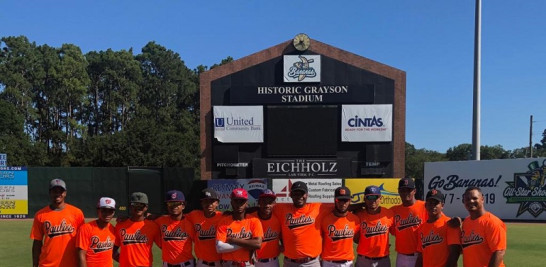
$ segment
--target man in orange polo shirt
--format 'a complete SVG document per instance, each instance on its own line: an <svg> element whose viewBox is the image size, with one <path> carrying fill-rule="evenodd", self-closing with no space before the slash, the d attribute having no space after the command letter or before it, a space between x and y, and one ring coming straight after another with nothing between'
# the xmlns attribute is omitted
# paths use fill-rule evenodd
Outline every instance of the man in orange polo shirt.
<svg viewBox="0 0 546 267"><path fill-rule="evenodd" d="M417 230L422 223L427 220L427 215L425 207L425 202L420 200L415 200L415 195L416 191L415 184L412 178L403 178L399 181L398 190L402 203L391 208L394 214L394 226L391 230L391 232L395 237L395 248L397 252L396 267L414 267L417 259Z"/></svg>
<svg viewBox="0 0 546 267"><path fill-rule="evenodd" d="M364 192L365 196L364 202L366 207L365 211L361 211L357 213L360 219L360 234L357 241L358 242L357 251L358 256L355 267L391 267L389 252L389 230L394 226L393 213L391 210L381 207L381 192L378 187L373 185L365 188Z"/></svg>
<svg viewBox="0 0 546 267"><path fill-rule="evenodd" d="M80 226L84 224L84 215L80 209L65 202L67 193L65 181L58 179L50 180L49 189L50 204L40 210L35 214L30 237L33 241L32 250L33 267L44 266L62 267L67 266L77 266L78 262L76 247L75 245L77 232Z"/></svg>
<svg viewBox="0 0 546 267"><path fill-rule="evenodd" d="M294 182L290 189L290 196L292 199L293 204L285 203L280 203L275 205L273 213L278 219L281 224L281 232L284 249L284 266L288 267L305 266L309 266L320 267L319 257L322 251L322 238L320 232L320 223L321 217L332 212L333 204L313 203L307 203L308 191L307 185L301 181Z"/></svg>
<svg viewBox="0 0 546 267"><path fill-rule="evenodd" d="M263 233L262 226L258 218L246 215L246 209L248 201L248 194L246 190L242 188L235 188L231 194L231 200L232 212L231 216L225 216L218 224L218 228L216 238L216 250L221 255L223 267L240 266L238 267L250 266L254 266L255 251L261 248Z"/></svg>
<svg viewBox="0 0 546 267"><path fill-rule="evenodd" d="M278 218L272 215L273 209L275 205L276 195L271 189L266 189L258 196L258 211L249 215L257 217L261 222L264 235L260 249L255 252L257 257L255 265L257 267L279 267L279 261L278 257L281 249L280 244L281 227Z"/></svg>
<svg viewBox="0 0 546 267"><path fill-rule="evenodd" d="M159 227L161 233L163 266L170 267L194 267L194 260L192 252L192 239L193 229L192 225L183 213L185 206L185 196L181 191L175 190L171 190L166 193L165 200L167 206L168 214L160 217L155 220Z"/></svg>
<svg viewBox="0 0 546 267"><path fill-rule="evenodd" d="M112 257L115 238L115 228L110 224L115 212L115 200L108 197L101 197L97 205L97 212L98 218L80 227L77 238L76 245L78 251L79 261L79 267L113 267L113 261Z"/></svg>
<svg viewBox="0 0 546 267"><path fill-rule="evenodd" d="M348 211L351 198L351 191L346 187L337 187L334 193L335 202L333 212L324 216L321 222L321 229L323 240L323 247L321 256L323 267L349 267L353 265L354 256L353 247L353 241L355 237L359 235L360 221L357 216Z"/></svg>
<svg viewBox="0 0 546 267"><path fill-rule="evenodd" d="M217 225L223 216L221 212L217 210L219 203L219 199L216 192L210 188L206 188L200 192L200 198L201 210L195 210L186 215L193 226L194 246L194 253L197 258L196 267L206 267L210 266L221 267L221 258L220 254L216 252L216 241Z"/></svg>
<svg viewBox="0 0 546 267"><path fill-rule="evenodd" d="M120 267L148 266L152 266L153 262L153 256L152 252L153 242L161 248L161 241L159 229L156 223L150 220L145 220L145 216L148 209L148 198L146 194L141 192L136 192L131 194L130 203L130 219L117 223L115 229L116 237L113 255L114 260L118 261ZM118 248L121 251L118 253Z"/></svg>
<svg viewBox="0 0 546 267"><path fill-rule="evenodd" d="M448 267L456 267L461 250L460 239L461 229L448 227L447 222L451 219L443 214L444 201L445 197L440 190L433 189L428 192L426 196L426 208L428 215L428 220L420 226L417 232L418 236L418 255L415 267L433 267L437 266Z"/></svg>
<svg viewBox="0 0 546 267"><path fill-rule="evenodd" d="M464 267L477 267L488 266L501 267L505 266L503 262L503 258L507 247L506 227L503 221L491 213L486 211L484 205L484 199L480 188L476 187L470 187L465 190L463 197L464 204L469 214L463 221L462 231L463 263Z"/></svg>

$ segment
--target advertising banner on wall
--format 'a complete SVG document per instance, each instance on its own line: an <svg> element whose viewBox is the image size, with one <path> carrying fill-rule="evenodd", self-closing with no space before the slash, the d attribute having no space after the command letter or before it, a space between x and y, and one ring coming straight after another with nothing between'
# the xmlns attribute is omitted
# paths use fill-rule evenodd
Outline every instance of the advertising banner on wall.
<svg viewBox="0 0 546 267"><path fill-rule="evenodd" d="M393 129L392 116L392 105L388 104L382 104L380 105L342 105L341 136L342 142L388 142L392 141L392 133Z"/></svg>
<svg viewBox="0 0 546 267"><path fill-rule="evenodd" d="M475 186L481 188L484 198L484 205L486 210L492 212L501 219L520 220L546 220L546 172L546 158L527 158L521 159L484 160L478 161L436 162L425 163L425 175L424 179L425 193L432 189L439 189L446 195L444 213L449 216L457 216L466 217L468 214L462 202L463 194L466 188L470 186Z"/></svg>
<svg viewBox="0 0 546 267"><path fill-rule="evenodd" d="M321 55L284 55L283 66L283 70L284 82L321 82Z"/></svg>
<svg viewBox="0 0 546 267"><path fill-rule="evenodd" d="M28 218L28 175L26 167L0 167L0 219L11 219Z"/></svg>
<svg viewBox="0 0 546 267"><path fill-rule="evenodd" d="M272 179L272 190L276 193L277 199L276 198L277 203L292 203L292 200L289 195L292 184L297 181L302 181L306 183L308 188L308 196L307 203L334 203L334 192L336 188L342 186L342 179Z"/></svg>
<svg viewBox="0 0 546 267"><path fill-rule="evenodd" d="M360 203L364 201L364 191L367 186L373 185L379 187L382 197L381 202L381 206L384 207L389 208L393 206L401 204L401 200L398 193L398 186L399 178L368 178L364 179L345 179L345 186L351 190L352 197L351 202L353 204Z"/></svg>
<svg viewBox="0 0 546 267"><path fill-rule="evenodd" d="M299 159L255 159L252 161L253 169L253 175L256 177L279 178L293 177L306 178L333 178L337 177L350 176L351 172L351 164L350 160L341 158L337 159L322 159L318 158L306 159L301 158Z"/></svg>
<svg viewBox="0 0 546 267"><path fill-rule="evenodd" d="M251 207L256 206L259 195L263 190L267 189L267 179L257 179L216 179L207 181L207 186L211 188L217 192L220 199L218 209L222 211L231 210L230 197L232 191L237 188L244 188L248 193L248 206Z"/></svg>
<svg viewBox="0 0 546 267"><path fill-rule="evenodd" d="M263 143L263 106L213 106L214 122L214 136L219 142L226 143Z"/></svg>

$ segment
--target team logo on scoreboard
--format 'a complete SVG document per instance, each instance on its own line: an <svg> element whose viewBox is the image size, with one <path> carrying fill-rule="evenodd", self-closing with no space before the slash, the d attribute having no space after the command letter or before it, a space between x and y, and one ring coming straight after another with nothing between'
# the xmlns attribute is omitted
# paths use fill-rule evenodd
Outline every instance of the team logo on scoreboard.
<svg viewBox="0 0 546 267"><path fill-rule="evenodd" d="M503 196L505 197L508 204L520 204L516 217L518 217L523 213L528 212L536 218L546 209L546 160L544 160L541 167L538 161L531 162L528 166L529 171L522 173L514 173L514 181L506 182L509 186L504 189Z"/></svg>

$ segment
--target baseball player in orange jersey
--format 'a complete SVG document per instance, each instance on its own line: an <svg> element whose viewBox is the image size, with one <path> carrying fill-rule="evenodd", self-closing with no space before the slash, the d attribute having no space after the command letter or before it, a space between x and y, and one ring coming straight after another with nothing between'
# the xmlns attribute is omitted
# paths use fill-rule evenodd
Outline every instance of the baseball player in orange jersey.
<svg viewBox="0 0 546 267"><path fill-rule="evenodd" d="M278 219L274 216L272 216L273 208L275 204L276 195L271 189L266 189L258 196L258 206L259 208L257 212L250 215L258 218L261 222L264 235L262 240L262 244L260 249L256 251L256 260L255 267L279 267L279 261L278 257L281 251L280 242L281 227Z"/></svg>
<svg viewBox="0 0 546 267"><path fill-rule="evenodd" d="M248 201L248 194L246 190L242 188L236 188L231 194L232 215L223 217L218 224L218 228L216 238L216 251L221 254L222 262L222 266L226 267L235 266L254 266L255 251L261 248L263 233L262 226L258 218L251 216L246 216L246 209Z"/></svg>
<svg viewBox="0 0 546 267"><path fill-rule="evenodd" d="M506 235L506 227L502 220L491 213L486 211L484 205L484 197L479 187L470 187L465 190L463 197L464 204L469 214L463 222L462 232L463 264L465 267L500 266L504 266L503 259L505 253L507 240Z"/></svg>
<svg viewBox="0 0 546 267"><path fill-rule="evenodd" d="M448 227L447 222L451 219L443 214L444 200L445 198L441 191L434 189L427 193L426 198L426 208L428 215L427 221L420 226L417 232L418 236L418 255L415 267L456 267L461 250L460 239L460 229Z"/></svg>
<svg viewBox="0 0 546 267"><path fill-rule="evenodd" d="M145 215L147 211L148 203L148 196L144 193L136 192L131 194L130 203L130 219L116 224L115 231L116 237L113 255L114 260L118 261L120 267L148 266L152 266L153 262L153 256L152 252L153 242L161 248L161 241L159 229L156 223L149 220L145 220Z"/></svg>
<svg viewBox="0 0 546 267"><path fill-rule="evenodd" d="M183 213L185 206L185 196L181 191L175 190L167 191L165 200L167 205L168 215L161 216L154 221L159 225L159 227L161 234L163 267L194 267L194 260L192 252L192 239L193 229L192 225Z"/></svg>
<svg viewBox="0 0 546 267"><path fill-rule="evenodd" d="M394 214L394 226L391 230L391 233L396 237L395 242L395 247L397 252L396 267L414 267L417 259L416 251L418 242L416 232L418 228L423 222L427 220L427 215L425 207L425 202L420 200L416 200L415 197L416 190L414 181L410 178L402 178L399 182L398 190L402 203L403 204L390 207Z"/></svg>
<svg viewBox="0 0 546 267"><path fill-rule="evenodd" d="M221 212L216 210L219 204L219 199L216 192L212 189L208 188L201 191L200 198L200 203L203 210L194 210L186 216L193 226L194 246L194 253L197 258L196 265L198 267L214 266L219 267L221 266L221 256L216 251L216 239L217 225L223 216Z"/></svg>
<svg viewBox="0 0 546 267"><path fill-rule="evenodd" d="M285 203L280 203L276 204L273 210L273 215L276 216L281 224L281 232L284 249L284 266L288 267L305 266L311 266L320 267L320 262L318 258L322 251L322 238L320 232L320 223L321 217L332 212L333 204L313 203L307 203L308 191L307 185L304 182L298 181L293 183L290 189L290 196L292 199L293 204Z"/></svg>
<svg viewBox="0 0 546 267"><path fill-rule="evenodd" d="M113 267L113 262L112 255L115 239L115 228L110 224L115 212L115 200L108 197L102 197L97 204L97 220L92 221L81 226L78 232L76 243L79 259L79 267Z"/></svg>
<svg viewBox="0 0 546 267"><path fill-rule="evenodd" d="M77 253L75 244L77 232L80 226L84 224L84 217L81 210L65 202L67 193L65 181L59 179L54 179L50 181L49 190L50 204L40 210L35 214L30 237L33 241L32 250L33 267L42 266L50 266L55 267L74 266L78 265Z"/></svg>
<svg viewBox="0 0 546 267"><path fill-rule="evenodd" d="M348 211L351 198L351 191L346 187L337 187L334 193L335 202L333 212L324 216L321 221L321 230L323 241L323 247L321 257L323 267L349 267L353 265L354 256L353 249L353 239L359 234L360 222L358 217Z"/></svg>
<svg viewBox="0 0 546 267"><path fill-rule="evenodd" d="M357 213L360 219L360 234L355 241L358 243L357 250L357 261L355 266L360 267L391 267L389 252L389 230L394 226L393 214L391 210L381 207L381 192L378 187L373 185L365 188L365 192L364 202L366 207L365 211L361 211Z"/></svg>

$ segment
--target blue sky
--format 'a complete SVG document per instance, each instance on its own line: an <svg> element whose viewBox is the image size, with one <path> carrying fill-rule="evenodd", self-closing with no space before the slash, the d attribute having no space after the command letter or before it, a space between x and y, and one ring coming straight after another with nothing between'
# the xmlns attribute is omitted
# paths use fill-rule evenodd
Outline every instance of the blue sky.
<svg viewBox="0 0 546 267"><path fill-rule="evenodd" d="M472 113L474 18L475 0L440 1L422 0L314 1L174 1L8 1L0 0L0 36L15 36L24 35L39 45L46 44L57 47L65 43L75 44L85 52L110 49L117 50L133 48L137 54L148 41L154 41L180 54L186 65L192 69L201 64L210 66L229 56L238 59L293 38L297 33L305 32L313 39L405 71L407 76L407 95L406 140L418 147L444 152L450 147L463 143L472 143ZM529 142L529 116L534 115L533 141L538 143L546 124L546 1L540 0L484 0L482 14L482 80L481 145L502 145L506 150L527 146Z"/></svg>

